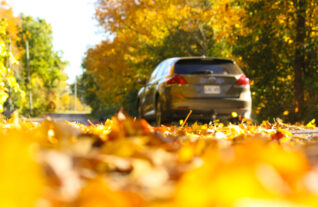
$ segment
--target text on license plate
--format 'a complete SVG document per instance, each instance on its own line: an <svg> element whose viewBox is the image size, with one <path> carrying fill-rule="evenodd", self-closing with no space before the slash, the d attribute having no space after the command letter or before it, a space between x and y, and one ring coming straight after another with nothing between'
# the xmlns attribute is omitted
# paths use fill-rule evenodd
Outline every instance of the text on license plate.
<svg viewBox="0 0 318 207"><path fill-rule="evenodd" d="M207 94L220 94L220 86L212 85L205 85L204 88L204 93Z"/></svg>

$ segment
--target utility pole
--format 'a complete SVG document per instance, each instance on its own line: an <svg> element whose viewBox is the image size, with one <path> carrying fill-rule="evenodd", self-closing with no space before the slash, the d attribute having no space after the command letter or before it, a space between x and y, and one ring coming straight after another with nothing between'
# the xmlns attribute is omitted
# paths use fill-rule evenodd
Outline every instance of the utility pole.
<svg viewBox="0 0 318 207"><path fill-rule="evenodd" d="M31 89L30 74L29 58L29 43L27 39L26 44L26 57L27 73L27 82L28 86L29 100L29 115L31 118L32 114L32 94Z"/></svg>
<svg viewBox="0 0 318 207"><path fill-rule="evenodd" d="M77 77L75 77L74 92L74 110L76 113L77 109Z"/></svg>
<svg viewBox="0 0 318 207"><path fill-rule="evenodd" d="M12 109L13 111L12 102L11 91L11 87L12 86L8 85L8 96L9 94L8 101L8 110L10 114ZM8 74L11 69L11 63L10 58L8 58L8 62L7 73ZM11 54L11 38L9 38L9 54Z"/></svg>

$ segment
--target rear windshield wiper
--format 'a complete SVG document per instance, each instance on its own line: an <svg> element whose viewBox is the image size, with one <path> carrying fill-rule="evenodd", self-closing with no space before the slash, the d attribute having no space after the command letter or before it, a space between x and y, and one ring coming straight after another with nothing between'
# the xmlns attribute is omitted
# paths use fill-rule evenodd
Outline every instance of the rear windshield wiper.
<svg viewBox="0 0 318 207"><path fill-rule="evenodd" d="M213 71L209 70L195 70L197 71L192 71L191 74L213 74Z"/></svg>

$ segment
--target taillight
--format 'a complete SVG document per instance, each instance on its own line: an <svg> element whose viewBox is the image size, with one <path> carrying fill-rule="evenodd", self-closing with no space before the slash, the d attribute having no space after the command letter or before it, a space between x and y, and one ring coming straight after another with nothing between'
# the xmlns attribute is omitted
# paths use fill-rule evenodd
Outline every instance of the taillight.
<svg viewBox="0 0 318 207"><path fill-rule="evenodd" d="M165 82L168 84L185 84L187 83L185 79L181 76L179 75L174 75L174 76Z"/></svg>
<svg viewBox="0 0 318 207"><path fill-rule="evenodd" d="M240 77L235 84L238 85L249 85L250 83L249 79L244 75L241 75Z"/></svg>

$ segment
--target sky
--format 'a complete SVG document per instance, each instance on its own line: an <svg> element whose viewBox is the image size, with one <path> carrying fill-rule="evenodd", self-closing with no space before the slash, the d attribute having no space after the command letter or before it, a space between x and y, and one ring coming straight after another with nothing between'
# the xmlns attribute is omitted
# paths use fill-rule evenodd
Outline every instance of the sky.
<svg viewBox="0 0 318 207"><path fill-rule="evenodd" d="M13 8L14 15L18 16L22 13L37 18L45 19L48 23L52 25L54 50L58 51L59 50L64 52L63 59L69 62L69 64L65 71L69 77L67 83L73 83L76 77L82 73L81 63L87 49L102 41L102 40L106 38L101 27L98 26L98 22L94 18L96 0L7 0L7 3Z"/></svg>

